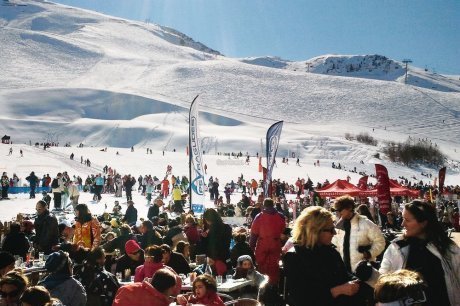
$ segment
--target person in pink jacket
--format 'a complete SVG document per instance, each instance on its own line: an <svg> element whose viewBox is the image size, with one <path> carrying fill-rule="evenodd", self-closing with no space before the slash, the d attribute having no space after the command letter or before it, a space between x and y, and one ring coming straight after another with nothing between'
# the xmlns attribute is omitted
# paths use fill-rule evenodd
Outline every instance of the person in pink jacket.
<svg viewBox="0 0 460 306"><path fill-rule="evenodd" d="M281 249L282 247L280 238L285 228L285 217L274 208L274 203L272 199L268 198L264 200L263 207L264 205L263 211L256 216L251 226L250 246L255 251L255 255L258 268L258 271L269 276L269 283L275 285L278 283L280 273L279 268L279 262L281 255Z"/></svg>
<svg viewBox="0 0 460 306"><path fill-rule="evenodd" d="M153 276L150 282L146 281L125 285L118 290L112 306L169 306L172 301L171 294L174 292L176 284L176 277L172 272L166 269L159 269Z"/></svg>
<svg viewBox="0 0 460 306"><path fill-rule="evenodd" d="M168 270L175 275L176 281L176 285L172 294L176 295L180 293L182 282L181 278L177 274L173 269L166 265L162 263L163 253L162 247L155 245L148 247L145 251L145 260L144 264L137 267L135 271L135 275L134 282L142 282L146 278L151 278L158 270L163 269Z"/></svg>

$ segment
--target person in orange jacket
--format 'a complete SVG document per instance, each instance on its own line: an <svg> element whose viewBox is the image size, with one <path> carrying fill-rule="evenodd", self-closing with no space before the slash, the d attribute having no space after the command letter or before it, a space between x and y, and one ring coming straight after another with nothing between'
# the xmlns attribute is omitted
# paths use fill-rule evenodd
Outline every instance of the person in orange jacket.
<svg viewBox="0 0 460 306"><path fill-rule="evenodd" d="M76 221L75 226L73 241L73 243L81 247L86 249L93 250L98 247L101 241L101 227L97 219L92 216L86 204L78 204L75 208Z"/></svg>

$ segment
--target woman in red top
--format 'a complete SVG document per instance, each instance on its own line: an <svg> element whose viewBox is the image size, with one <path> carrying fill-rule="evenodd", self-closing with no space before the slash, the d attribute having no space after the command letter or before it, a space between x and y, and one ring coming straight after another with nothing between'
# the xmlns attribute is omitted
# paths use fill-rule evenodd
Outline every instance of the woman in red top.
<svg viewBox="0 0 460 306"><path fill-rule="evenodd" d="M217 294L217 286L216 282L212 276L207 274L204 274L199 276L194 280L193 285L193 295L177 295L177 303L180 305L186 305L189 303L194 304L198 304L208 306L223 306L225 305L221 299Z"/></svg>
<svg viewBox="0 0 460 306"><path fill-rule="evenodd" d="M175 275L176 281L176 285L173 291L173 295L177 295L180 292L182 284L182 280L173 269L166 265L162 263L163 251L158 245L154 245L149 247L145 250L145 260L144 264L137 267L135 271L135 275L134 282L142 282L146 278L151 278L158 270L163 269L168 270Z"/></svg>

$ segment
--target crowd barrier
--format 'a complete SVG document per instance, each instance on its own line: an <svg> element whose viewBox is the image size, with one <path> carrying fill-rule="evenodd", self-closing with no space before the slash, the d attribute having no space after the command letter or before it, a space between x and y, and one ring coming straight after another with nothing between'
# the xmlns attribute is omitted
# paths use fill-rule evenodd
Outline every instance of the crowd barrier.
<svg viewBox="0 0 460 306"><path fill-rule="evenodd" d="M9 187L8 190L8 194L13 194L26 193L30 193L30 187L26 186L28 187ZM48 187L36 187L35 189L35 193L42 193L43 191L50 192L52 188Z"/></svg>
<svg viewBox="0 0 460 306"><path fill-rule="evenodd" d="M9 187L8 190L8 194L15 194L26 193L30 193L30 187L26 186L27 187ZM44 191L49 192L47 193L51 192L51 187L36 187L35 189L35 193L38 194L43 192ZM82 186L78 186L79 191L81 191L83 190Z"/></svg>

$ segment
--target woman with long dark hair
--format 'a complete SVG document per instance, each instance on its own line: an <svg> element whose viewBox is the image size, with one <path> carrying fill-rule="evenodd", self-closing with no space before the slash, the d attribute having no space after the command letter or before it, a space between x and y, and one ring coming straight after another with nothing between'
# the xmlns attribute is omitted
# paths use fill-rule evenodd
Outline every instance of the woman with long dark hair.
<svg viewBox="0 0 460 306"><path fill-rule="evenodd" d="M219 275L225 275L227 268L227 259L229 262L230 256L230 245L232 237L232 230L230 226L224 223L217 211L211 208L206 210L203 215L204 223L204 227L201 239L201 244L206 255L215 262L216 273Z"/></svg>
<svg viewBox="0 0 460 306"><path fill-rule="evenodd" d="M92 250L99 246L101 239L101 234L100 225L97 219L92 216L86 204L78 204L75 208L75 213L76 219L74 236L73 239L73 243L83 248L87 249Z"/></svg>
<svg viewBox="0 0 460 306"><path fill-rule="evenodd" d="M427 284L426 297L430 305L442 305L449 306L460 305L460 248L450 239L437 218L435 209L432 205L420 200L415 200L410 203L406 204L403 211L403 226L405 230L404 234L392 242L384 254L380 270L381 273L393 272L400 269L406 269L420 273Z"/></svg>

